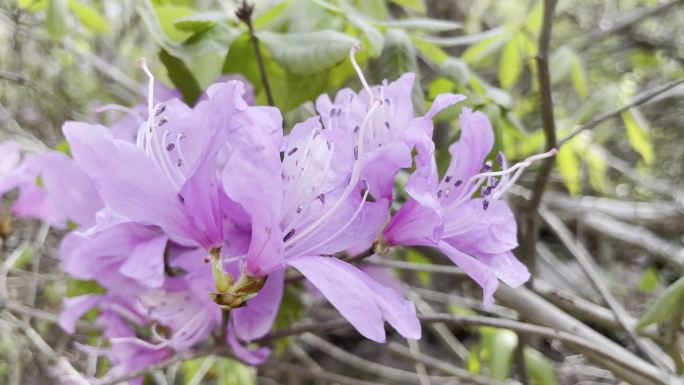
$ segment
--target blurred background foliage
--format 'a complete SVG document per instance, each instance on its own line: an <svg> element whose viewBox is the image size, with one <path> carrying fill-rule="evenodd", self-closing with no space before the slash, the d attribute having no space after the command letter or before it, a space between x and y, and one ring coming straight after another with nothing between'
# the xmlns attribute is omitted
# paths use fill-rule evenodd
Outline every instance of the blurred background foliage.
<svg viewBox="0 0 684 385"><path fill-rule="evenodd" d="M395 79L405 72L415 72L418 80L412 96L418 114L440 93L451 92L467 95L466 106L486 112L496 130L496 149L517 160L543 150L536 57L542 20L542 2L537 0L281 0L255 0L254 24L276 106L285 112L285 129L315 113L313 102L318 95L348 86L358 90L361 85L348 60L349 48L357 41L364 47L356 56L373 84ZM107 122L113 116L95 114L94 107L111 103L132 106L144 102L144 75L136 63L144 55L161 81L180 90L187 103L194 103L201 91L223 74L241 74L255 86L257 105L268 102L247 27L235 15L239 1L167 0L5 0L0 7L0 121L3 136L37 138L48 146L64 148L60 127L65 120L78 119ZM684 8L681 1L629 0L560 0L556 11L550 59L556 125L561 138L596 116L622 106L643 91L684 75ZM559 151L549 189L573 195L642 200L676 200L684 176L683 91L681 87L659 96L655 102L627 111L572 139ZM509 377L519 337L513 332L490 328L472 329L473 343L468 345L467 368L503 380ZM255 371L228 359L202 358L183 363L179 381L187 385L200 372L223 385L252 383ZM561 376L552 356L526 345L523 356L532 385L554 385ZM457 108L449 108L438 116L436 138L440 167L446 167L448 145L458 138ZM637 265L638 280L630 290L659 293L674 279L662 273L660 264L648 262ZM642 318L641 327L663 322L671 315L672 303L681 302L684 284L673 285ZM297 295L288 295L277 325L282 329L302 317ZM59 298L67 294L66 287L46 285L41 295L49 308L59 309ZM413 249L403 257L413 263L430 263L430 259ZM68 293L93 291L84 283L72 285ZM474 312L469 306L452 306L449 311L459 314ZM411 277L430 287L430 272ZM11 368L0 363L0 378L10 379ZM663 235L681 243L677 229ZM0 350L10 355L8 342L0 340ZM18 260L30 263L31 256Z"/></svg>

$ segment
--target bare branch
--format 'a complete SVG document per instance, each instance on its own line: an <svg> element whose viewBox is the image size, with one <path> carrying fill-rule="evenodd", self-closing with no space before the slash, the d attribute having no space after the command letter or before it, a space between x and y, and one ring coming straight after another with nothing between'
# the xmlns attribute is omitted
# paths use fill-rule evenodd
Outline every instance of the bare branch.
<svg viewBox="0 0 684 385"><path fill-rule="evenodd" d="M646 345L641 337L637 335L633 328L629 323L629 315L614 297L601 278L590 254L583 245L574 238L569 230L556 215L551 212L543 205L539 210L539 214L552 229L578 262L594 287L600 293L604 300L614 313L620 323L637 345L642 352L655 364L664 369L670 369L667 365L663 363L657 353L651 347Z"/></svg>
<svg viewBox="0 0 684 385"><path fill-rule="evenodd" d="M542 29L539 38L537 60L537 71L541 102L541 115L547 151L551 150L556 147L556 133L549 64L549 52L553 22L553 18L557 0L544 0ZM525 258L529 269L534 273L536 257L535 249L538 235L538 225L537 210L541 202L544 191L554 163L554 156L542 161L538 175L532 189L533 193L527 209L528 209L524 239L522 245L523 252L521 253Z"/></svg>
<svg viewBox="0 0 684 385"><path fill-rule="evenodd" d="M646 91L638 95L629 103L624 106L611 111L606 112L596 116L588 122L572 131L572 132L558 142L558 148L583 131L592 129L605 121L616 117L629 109L645 103L657 96L679 85L684 83L684 77L683 77Z"/></svg>

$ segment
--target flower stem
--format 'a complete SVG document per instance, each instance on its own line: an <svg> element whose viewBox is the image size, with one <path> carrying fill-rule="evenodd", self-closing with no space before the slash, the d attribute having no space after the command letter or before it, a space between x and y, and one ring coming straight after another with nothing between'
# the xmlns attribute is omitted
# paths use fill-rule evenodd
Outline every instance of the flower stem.
<svg viewBox="0 0 684 385"><path fill-rule="evenodd" d="M252 17L254 6L243 0L240 7L235 13L238 18L248 27L250 37L254 50L261 78L268 104L271 106L275 105L269 83L262 54L260 49L259 42L254 29L252 21Z"/></svg>

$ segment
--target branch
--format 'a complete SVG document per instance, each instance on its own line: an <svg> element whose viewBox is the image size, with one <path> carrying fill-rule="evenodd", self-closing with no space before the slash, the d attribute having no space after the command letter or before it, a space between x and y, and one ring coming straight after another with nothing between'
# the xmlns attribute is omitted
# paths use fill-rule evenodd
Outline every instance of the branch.
<svg viewBox="0 0 684 385"><path fill-rule="evenodd" d="M578 43L576 45L578 49L582 49L594 44L598 41L603 39L611 35L616 34L630 28L634 25L639 23L648 18L664 12L673 6L683 2L681 0L672 0L674 1L664 2L651 7L645 7L634 12L621 20L619 20L611 27L607 29L601 29L591 32Z"/></svg>
<svg viewBox="0 0 684 385"><path fill-rule="evenodd" d="M271 106L275 105L270 86L265 66L258 39L255 32L252 21L252 16L255 5L249 4L244 0L243 0L239 8L235 13L239 20L241 20L247 26L255 54L261 78L268 104Z"/></svg>
<svg viewBox="0 0 684 385"><path fill-rule="evenodd" d="M646 345L644 340L636 334L629 322L629 315L614 297L602 280L598 272L594 262L590 254L583 245L574 238L569 230L556 215L549 211L546 207L542 206L539 210L540 215L556 234L562 242L576 259L594 287L601 295L607 304L611 309L622 326L634 341L639 349L654 363L662 368L667 368L667 365L663 364L655 351L651 347Z"/></svg>
<svg viewBox="0 0 684 385"><path fill-rule="evenodd" d="M542 28L539 39L539 48L537 58L537 71L541 102L541 113L543 128L546 140L546 150L548 151L556 147L556 133L549 65L549 51L556 0L544 0L544 11ZM536 258L535 247L538 235L538 225L537 210L539 206L554 163L554 156L543 160L536 180L533 186L533 194L528 207L528 215L522 255L526 257L527 266L534 273L535 265Z"/></svg>
<svg viewBox="0 0 684 385"><path fill-rule="evenodd" d="M667 83L646 91L638 95L629 103L622 107L616 109L596 116L588 122L572 131L570 134L563 138L558 143L558 148L583 131L592 129L605 121L616 117L629 109L645 103L657 96L677 86L684 83L684 77Z"/></svg>
<svg viewBox="0 0 684 385"><path fill-rule="evenodd" d="M262 368L271 369L282 372L295 374L302 377L317 380L322 380L328 383L338 383L344 385L383 385L383 384L375 381L373 382L369 382L348 377L326 371L317 370L287 363L279 362L271 362L261 366Z"/></svg>
<svg viewBox="0 0 684 385"><path fill-rule="evenodd" d="M467 370L423 353L414 353L410 351L410 349L396 342L389 342L388 347L389 351L410 359L411 359L449 375L457 377L469 383L481 385L503 385L505 384L512 385L517 382L509 381L505 383L479 374L470 372Z"/></svg>

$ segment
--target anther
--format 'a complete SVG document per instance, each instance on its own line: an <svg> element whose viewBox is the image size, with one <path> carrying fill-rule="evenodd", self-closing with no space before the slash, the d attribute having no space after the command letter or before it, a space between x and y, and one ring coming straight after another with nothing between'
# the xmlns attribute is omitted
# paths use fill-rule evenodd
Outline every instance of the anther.
<svg viewBox="0 0 684 385"><path fill-rule="evenodd" d="M289 151L287 155L290 156L295 153L298 149L299 148L295 147L293 148Z"/></svg>
<svg viewBox="0 0 684 385"><path fill-rule="evenodd" d="M452 180L452 176L449 175L445 177L445 183L448 183Z"/></svg>
<svg viewBox="0 0 684 385"><path fill-rule="evenodd" d="M295 229L291 229L283 238L283 242L287 242L295 233Z"/></svg>
<svg viewBox="0 0 684 385"><path fill-rule="evenodd" d="M354 148L354 156L355 160L358 160L358 146L357 144Z"/></svg>
<svg viewBox="0 0 684 385"><path fill-rule="evenodd" d="M443 190L439 189L441 190L438 190L437 195L438 198L441 198L443 194Z"/></svg>
<svg viewBox="0 0 684 385"><path fill-rule="evenodd" d="M166 151L172 151L175 147L175 143L173 142L169 142L171 143L168 143L166 147Z"/></svg>
<svg viewBox="0 0 684 385"><path fill-rule="evenodd" d="M163 105L160 105L155 114L155 116L159 116L160 115L164 112L165 112L166 108L167 108L165 104L161 104Z"/></svg>
<svg viewBox="0 0 684 385"><path fill-rule="evenodd" d="M161 127L169 121L165 118L161 118L159 121L157 126L160 127Z"/></svg>
<svg viewBox="0 0 684 385"><path fill-rule="evenodd" d="M317 199L320 200L321 204L325 204L325 195L323 194L321 194L317 196Z"/></svg>
<svg viewBox="0 0 684 385"><path fill-rule="evenodd" d="M462 180L459 179L455 181L454 186L457 187L461 185L463 183Z"/></svg>
<svg viewBox="0 0 684 385"><path fill-rule="evenodd" d="M303 208L301 205L297 207L296 211L298 214L302 212Z"/></svg>
<svg viewBox="0 0 684 385"><path fill-rule="evenodd" d="M488 209L489 205L489 201L487 200L483 200L483 209L486 210Z"/></svg>

